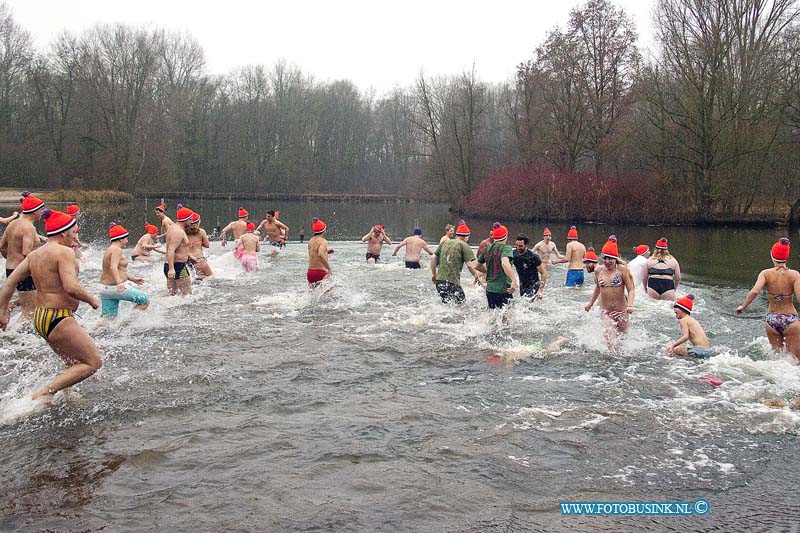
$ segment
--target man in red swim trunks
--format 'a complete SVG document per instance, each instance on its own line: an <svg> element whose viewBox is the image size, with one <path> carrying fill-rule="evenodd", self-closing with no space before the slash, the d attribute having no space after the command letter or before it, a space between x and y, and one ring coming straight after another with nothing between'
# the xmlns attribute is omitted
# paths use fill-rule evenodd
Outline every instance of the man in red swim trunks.
<svg viewBox="0 0 800 533"><path fill-rule="evenodd" d="M307 279L310 287L314 287L323 280L331 276L331 271L328 258L329 251L326 237L326 224L315 217L312 221L312 229L314 236L308 242L309 265L307 273Z"/></svg>

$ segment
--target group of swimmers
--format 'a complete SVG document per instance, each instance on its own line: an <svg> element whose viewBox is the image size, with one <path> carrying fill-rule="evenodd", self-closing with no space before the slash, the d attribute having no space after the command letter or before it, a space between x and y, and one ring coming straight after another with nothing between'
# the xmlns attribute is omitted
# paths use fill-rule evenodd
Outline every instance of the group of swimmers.
<svg viewBox="0 0 800 533"><path fill-rule="evenodd" d="M425 241L420 227L394 247L393 256L405 247L405 267L420 270L422 250L429 254L432 281L443 303L461 304L466 300L460 277L464 266L485 290L489 309L502 309L509 304L517 290L523 298L541 299L547 282L547 266L567 262L566 287L581 287L584 282L584 271L594 275L595 285L586 312L598 302L609 346L616 345L618 334L627 331L637 286L642 286L651 298L674 301L673 310L680 323L681 337L666 348L671 355L705 357L712 354L707 337L701 326L691 315L695 298L690 294L677 299L677 290L681 280L679 262L669 254L667 238L658 239L652 257L648 245L636 246L636 257L628 264L621 258L616 237L611 235L598 254L580 243L576 226L569 228L564 256L559 251L546 227L541 240L530 249L527 235L517 234L514 247L508 245L509 229L499 223L493 224L488 237L479 244L476 255L468 243L472 231L462 219L455 225L447 225L435 251ZM11 300L16 288L23 317L32 317L34 328L67 364L66 370L32 396L36 399L52 397L55 393L92 375L103 364L96 345L72 316L82 300L95 309L102 307L101 316L110 319L117 315L120 301L132 301L139 310L150 305L146 294L130 284L141 285L145 280L127 273L128 261L123 251L128 243L129 231L119 224L112 224L108 229L109 244L103 255L100 298L88 293L78 283L78 255L83 245L78 238L78 206L70 203L66 213L45 208L44 201L25 191L19 203L22 211L0 221L8 226L0 239L0 251L6 259L6 282L0 290L0 326L4 331L9 323ZM167 214L163 203L154 209L162 228L148 223L133 251L131 261L153 261L153 252L163 255L168 294L191 294L190 267L199 279L213 275L202 253L210 244L199 214L179 204L174 222ZM765 328L773 349L787 349L794 364L800 363L800 326L792 298L800 298L800 274L786 267L791 243L784 237L771 247L772 268L760 272L756 284L735 312L742 313L765 287L770 299ZM256 269L262 227L273 254L285 246L290 230L271 210L257 227L249 218L248 210L240 207L237 218L221 231L222 245L226 245L228 231L234 236L234 255L247 273ZM311 225L313 237L309 239L307 280L312 290L331 276L326 223L315 217ZM361 240L367 243L367 262L379 262L383 244L393 244L381 225L375 225ZM33 223L43 219L46 236L39 236Z"/></svg>

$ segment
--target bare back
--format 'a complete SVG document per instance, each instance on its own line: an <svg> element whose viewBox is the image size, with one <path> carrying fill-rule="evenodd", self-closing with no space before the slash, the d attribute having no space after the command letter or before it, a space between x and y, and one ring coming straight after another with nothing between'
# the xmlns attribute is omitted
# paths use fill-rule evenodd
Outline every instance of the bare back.
<svg viewBox="0 0 800 533"><path fill-rule="evenodd" d="M421 253L424 249L429 255L433 255L432 251L421 237L417 236L410 236L403 241L400 246L404 243L406 248L405 259L407 261L419 261L421 258Z"/></svg>
<svg viewBox="0 0 800 533"><path fill-rule="evenodd" d="M239 239L243 249L243 253L249 255L255 255L259 248L259 238L256 234L252 233L246 233Z"/></svg>
<svg viewBox="0 0 800 533"><path fill-rule="evenodd" d="M800 272L785 268L772 268L761 271L756 288L763 277L763 287L767 290L769 297L769 313L781 313L798 314L793 302L793 298L800 298Z"/></svg>
<svg viewBox="0 0 800 533"><path fill-rule="evenodd" d="M36 229L32 222L28 219L23 217L15 220L9 223L3 236L3 248L6 259L6 269L15 269L25 258L29 254L35 249L39 241Z"/></svg>
<svg viewBox="0 0 800 533"><path fill-rule="evenodd" d="M328 260L328 242L323 236L315 236L308 241L309 266L309 270L324 270L330 273L330 268Z"/></svg>
<svg viewBox="0 0 800 533"><path fill-rule="evenodd" d="M78 300L71 297L65 290L65 283L76 282L79 270L77 258L71 248L54 242L48 242L39 249L29 254L28 263L37 290L36 297L36 306L42 308L77 310L79 304Z"/></svg>
<svg viewBox="0 0 800 533"><path fill-rule="evenodd" d="M166 234L169 229L174 223L174 221L169 217L165 215L164 216L161 221L161 230L162 234Z"/></svg>
<svg viewBox="0 0 800 533"><path fill-rule="evenodd" d="M576 240L571 240L566 246L565 257L567 260L569 270L583 270L583 260L586 253L586 249L584 245Z"/></svg>
<svg viewBox="0 0 800 533"><path fill-rule="evenodd" d="M151 256L151 249L145 246L154 246L155 244L152 237L148 232L139 239L132 253L133 256Z"/></svg>

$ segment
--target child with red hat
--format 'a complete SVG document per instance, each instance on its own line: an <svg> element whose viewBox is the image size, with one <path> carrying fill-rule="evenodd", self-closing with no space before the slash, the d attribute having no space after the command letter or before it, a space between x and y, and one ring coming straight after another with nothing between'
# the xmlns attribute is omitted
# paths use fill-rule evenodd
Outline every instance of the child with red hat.
<svg viewBox="0 0 800 533"><path fill-rule="evenodd" d="M141 286L144 282L144 278L133 276L127 272L128 261L125 257L123 251L128 242L129 232L121 225L112 223L109 228L109 245L104 253L100 281L104 288L100 291L101 306L101 317L111 319L115 318L118 314L120 300L135 303L135 309L144 310L149 306L149 298L142 290L126 286L126 280Z"/></svg>
<svg viewBox="0 0 800 533"><path fill-rule="evenodd" d="M690 294L677 300L673 307L676 318L679 320L681 331L681 337L673 343L667 347L667 352L671 355L683 357L691 357L704 358L711 357L713 354L709 341L702 327L696 319L690 315L693 309L694 295ZM680 346L688 341L691 342L691 346Z"/></svg>
<svg viewBox="0 0 800 533"><path fill-rule="evenodd" d="M489 309L501 308L508 304L517 288L517 281L511 261L513 257L513 248L507 244L508 229L498 222L494 222L491 236L494 242L478 257L476 270L486 273L486 292Z"/></svg>
<svg viewBox="0 0 800 533"><path fill-rule="evenodd" d="M154 251L163 254L166 253L154 240L159 231L157 226L147 223L145 225L145 234L141 236L132 252L131 259L134 261L145 261L149 262L158 260L153 256L150 253Z"/></svg>

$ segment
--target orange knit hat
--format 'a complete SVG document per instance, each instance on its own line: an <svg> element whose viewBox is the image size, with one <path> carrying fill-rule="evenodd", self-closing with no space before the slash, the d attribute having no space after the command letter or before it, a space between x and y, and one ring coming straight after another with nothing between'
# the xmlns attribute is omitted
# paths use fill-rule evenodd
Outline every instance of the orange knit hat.
<svg viewBox="0 0 800 533"><path fill-rule="evenodd" d="M504 226L497 222L493 223L493 228L491 234L493 240L498 241L508 238L508 229Z"/></svg>
<svg viewBox="0 0 800 533"><path fill-rule="evenodd" d="M609 257L618 260L620 259L618 248L617 239L615 235L611 235L606 242L602 248L601 254L605 257Z"/></svg>
<svg viewBox="0 0 800 533"><path fill-rule="evenodd" d="M79 214L80 210L79 206L72 202L67 203L67 208L66 213L71 216L75 216Z"/></svg>
<svg viewBox="0 0 800 533"><path fill-rule="evenodd" d="M655 247L658 249L667 250L668 248L668 241L665 237L663 237L657 240Z"/></svg>
<svg viewBox="0 0 800 533"><path fill-rule="evenodd" d="M65 213L48 209L46 209L42 212L41 217L45 222L46 235L49 237L59 234L67 230L77 224L76 220Z"/></svg>
<svg viewBox="0 0 800 533"><path fill-rule="evenodd" d="M569 240L577 240L578 238L578 232L576 226L571 226L570 230L568 231L567 238Z"/></svg>
<svg viewBox="0 0 800 533"><path fill-rule="evenodd" d="M771 249L771 256L773 261L780 262L785 262L788 260L790 252L790 242L788 238L782 237L779 241L774 244Z"/></svg>
<svg viewBox="0 0 800 533"><path fill-rule="evenodd" d="M459 220L458 223L455 233L456 235L461 236L469 236L471 233L470 229L464 220Z"/></svg>
<svg viewBox="0 0 800 533"><path fill-rule="evenodd" d="M185 222L190 220L192 215L193 211L185 207L180 204L179 203L177 207L176 220L179 222Z"/></svg>
<svg viewBox="0 0 800 533"><path fill-rule="evenodd" d="M240 207L238 211L238 218L246 218L249 216L249 212L245 209L242 207Z"/></svg>
<svg viewBox="0 0 800 533"><path fill-rule="evenodd" d="M36 197L29 192L25 190L21 195L20 203L23 214L29 214L34 212L43 207L44 207L44 201Z"/></svg>
<svg viewBox="0 0 800 533"><path fill-rule="evenodd" d="M145 224L145 229L148 234L154 235L158 233L158 227L154 225L147 223L149 224Z"/></svg>
<svg viewBox="0 0 800 533"><path fill-rule="evenodd" d="M589 247L586 252L583 261L585 263L598 263L598 257L593 247Z"/></svg>
<svg viewBox="0 0 800 533"><path fill-rule="evenodd" d="M313 218L312 221L312 231L316 234L320 234L326 231L326 224L322 221L317 218Z"/></svg>
<svg viewBox="0 0 800 533"><path fill-rule="evenodd" d="M126 238L129 236L129 232L122 226L115 223L111 223L109 227L109 237L112 242Z"/></svg>
<svg viewBox="0 0 800 533"><path fill-rule="evenodd" d="M693 307L693 302L695 298L693 294L690 294L677 300L673 307L675 308L679 308L687 313L691 314Z"/></svg>

